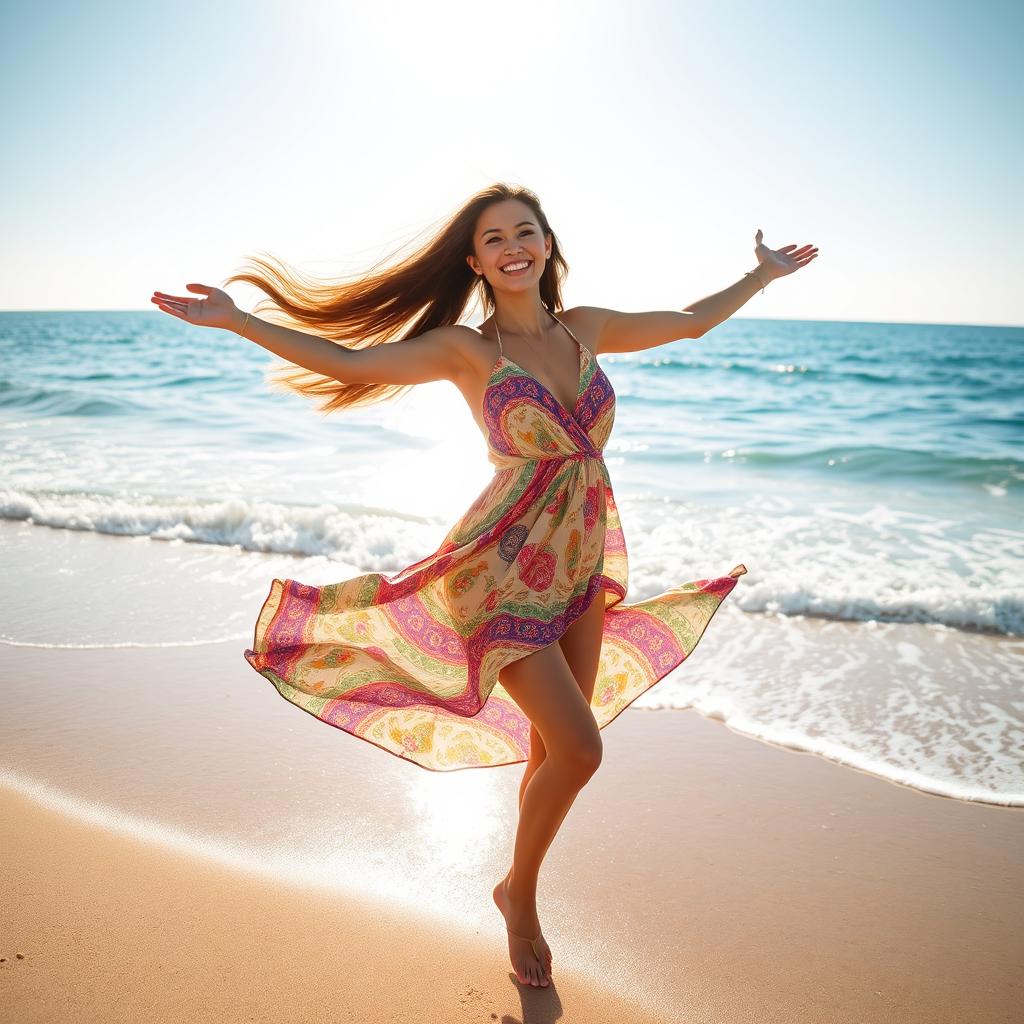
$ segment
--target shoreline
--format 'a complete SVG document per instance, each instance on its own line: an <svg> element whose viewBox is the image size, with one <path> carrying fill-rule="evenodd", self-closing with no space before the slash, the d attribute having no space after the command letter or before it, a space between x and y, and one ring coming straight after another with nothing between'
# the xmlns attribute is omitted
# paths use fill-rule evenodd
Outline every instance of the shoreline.
<svg viewBox="0 0 1024 1024"><path fill-rule="evenodd" d="M337 562L241 553L228 548L0 523L0 548L21 588L9 604L0 651L0 673L9 681L0 695L0 748L8 749L5 761L41 779L64 780L77 768L73 751L65 756L47 744L54 729L92 747L97 733L104 735L107 765L96 760L94 775L106 775L113 793L122 787L115 768L146 731L157 748L168 744L165 732L171 727L193 736L190 754L203 757L226 742L251 771L261 766L245 754L249 725L275 735L294 721L267 702L243 658L270 576L321 585L349 571ZM810 751L839 764L930 793L1000 806L1024 806L1024 771L1013 749L1021 721L1013 678L1024 652L1024 637L998 637L931 625L833 620L818 617L742 612L734 590L686 661L644 694L628 710L691 709L747 737L794 751ZM153 680L153 694L140 693L142 680ZM54 686L53 680L74 680L74 687ZM271 682L259 683L278 700Z"/></svg>

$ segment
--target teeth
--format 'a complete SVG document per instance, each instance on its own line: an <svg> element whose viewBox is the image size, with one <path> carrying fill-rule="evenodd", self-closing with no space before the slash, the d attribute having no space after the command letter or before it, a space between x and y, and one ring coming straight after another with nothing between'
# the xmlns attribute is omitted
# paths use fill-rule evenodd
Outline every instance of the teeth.
<svg viewBox="0 0 1024 1024"><path fill-rule="evenodd" d="M506 272L514 270L522 269L530 265L530 261L527 261L514 264L507 265L501 269Z"/></svg>

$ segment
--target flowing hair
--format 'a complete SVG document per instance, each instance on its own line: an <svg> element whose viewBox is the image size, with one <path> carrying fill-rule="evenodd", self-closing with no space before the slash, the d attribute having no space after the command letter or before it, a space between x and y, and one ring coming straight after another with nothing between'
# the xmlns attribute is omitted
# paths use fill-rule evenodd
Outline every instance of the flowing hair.
<svg viewBox="0 0 1024 1024"><path fill-rule="evenodd" d="M265 293L252 312L270 312L269 321L296 329L313 328L311 333L353 349L407 340L438 327L458 324L475 297L488 315L495 309L494 290L484 275L476 275L465 259L474 252L473 236L480 214L491 204L508 199L520 200L532 209L544 235L552 237L552 249L540 281L540 299L548 310L561 310L561 284L569 268L536 194L522 186L496 182L473 195L412 253L399 259L401 248L373 266L365 275L346 276L333 281L317 281L290 268L272 257L249 257L250 266L224 280L224 286L237 281L250 283ZM396 397L415 385L341 382L285 360L271 366L265 379L274 390L292 391L318 401L318 408L325 415L337 409L376 404Z"/></svg>

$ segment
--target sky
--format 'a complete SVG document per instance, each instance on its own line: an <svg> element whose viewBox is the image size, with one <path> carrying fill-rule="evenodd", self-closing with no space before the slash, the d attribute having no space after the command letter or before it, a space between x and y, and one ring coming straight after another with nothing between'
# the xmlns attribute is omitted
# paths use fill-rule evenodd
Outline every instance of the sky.
<svg viewBox="0 0 1024 1024"><path fill-rule="evenodd" d="M0 310L150 310L153 290L184 294L187 281L219 285L251 255L266 251L314 278L353 273L413 242L480 188L499 180L523 184L538 194L571 268L562 293L565 306L592 305L623 310L680 309L733 283L756 265L754 235L759 227L769 248L813 243L821 253L810 265L767 286L737 312L736 318L1024 325L1024 132L1024 75L1019 57L1024 8L1020 2L919 0L841 2L634 0L372 2L58 2L6 3L0 14L0 97L5 129L0 175ZM241 308L251 309L261 294L237 283L227 289Z"/></svg>

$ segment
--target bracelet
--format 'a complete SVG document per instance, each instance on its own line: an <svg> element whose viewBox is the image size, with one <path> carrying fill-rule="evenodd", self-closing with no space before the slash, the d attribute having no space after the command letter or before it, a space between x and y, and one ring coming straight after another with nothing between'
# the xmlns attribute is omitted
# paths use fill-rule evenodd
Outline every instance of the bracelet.
<svg viewBox="0 0 1024 1024"><path fill-rule="evenodd" d="M237 333L244 338L243 332L247 323L250 313L246 312L243 322L242 326Z"/></svg>
<svg viewBox="0 0 1024 1024"><path fill-rule="evenodd" d="M763 295L765 285L759 276L756 271L745 272L744 276L754 276L762 286L761 291Z"/></svg>

